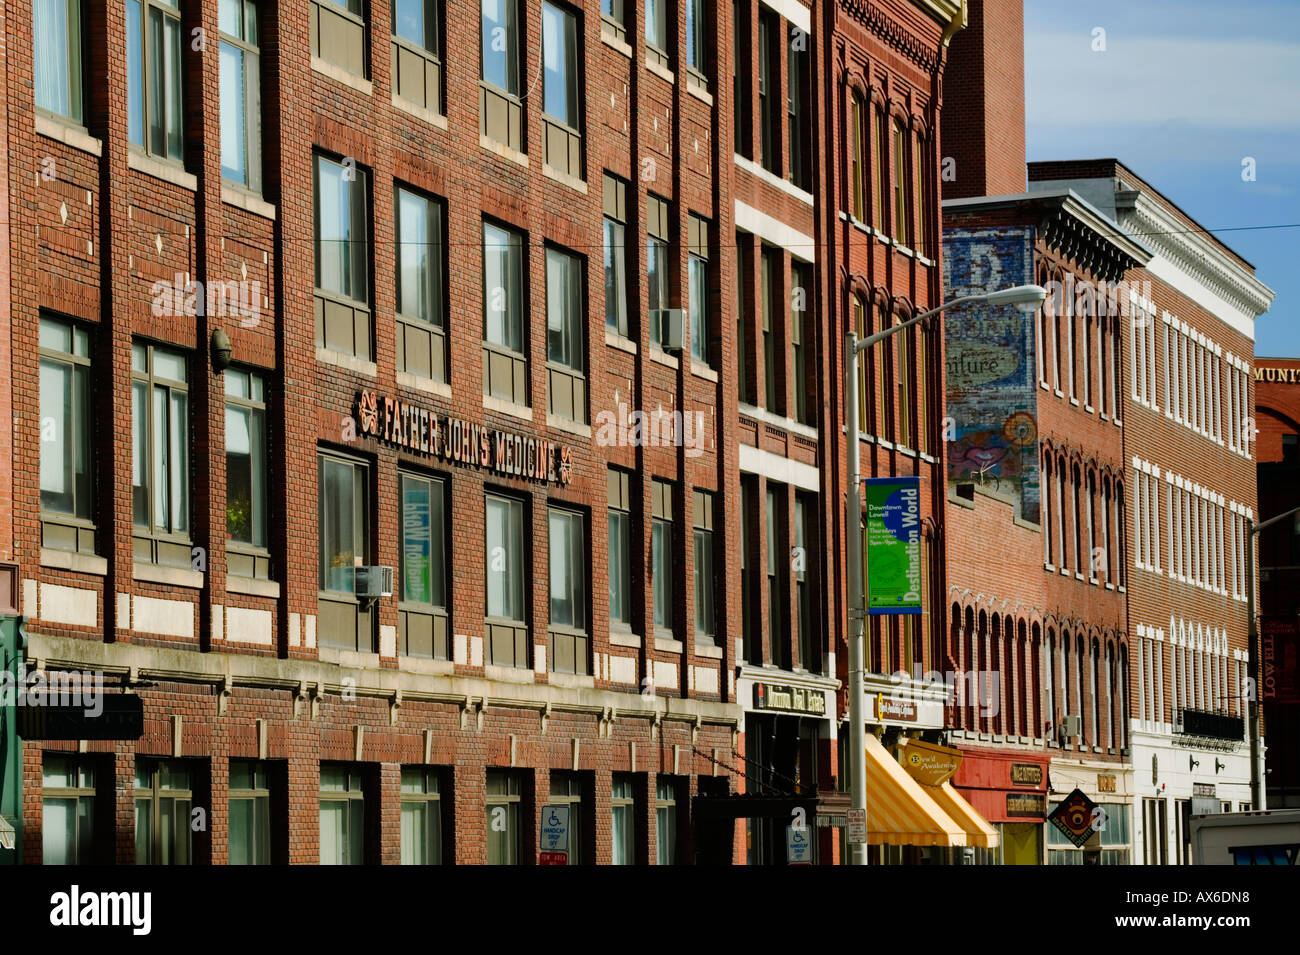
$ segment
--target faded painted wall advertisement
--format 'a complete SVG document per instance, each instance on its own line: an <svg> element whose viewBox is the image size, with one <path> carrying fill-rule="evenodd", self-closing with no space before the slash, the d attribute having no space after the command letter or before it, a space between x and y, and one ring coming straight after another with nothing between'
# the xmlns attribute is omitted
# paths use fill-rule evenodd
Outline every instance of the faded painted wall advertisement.
<svg viewBox="0 0 1300 955"><path fill-rule="evenodd" d="M984 492L1013 503L1022 519L1038 524L1040 503L1035 356L1035 317L1012 306L973 304L950 308L944 321L945 335L948 420L945 429L949 483L974 483ZM1032 229L1018 227L980 230L946 230L944 259L946 298L997 290L1033 282Z"/></svg>

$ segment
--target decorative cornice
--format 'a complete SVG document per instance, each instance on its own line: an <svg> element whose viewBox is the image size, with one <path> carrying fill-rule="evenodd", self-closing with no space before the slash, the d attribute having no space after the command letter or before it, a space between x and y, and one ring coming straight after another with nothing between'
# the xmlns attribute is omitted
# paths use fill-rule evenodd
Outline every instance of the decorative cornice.
<svg viewBox="0 0 1300 955"><path fill-rule="evenodd" d="M929 46L904 24L893 18L878 5L868 0L841 0L841 6L847 13L890 46L907 56L928 72L935 72L940 65L939 50ZM954 23L966 24L966 0L913 0L916 6L945 28L943 46L960 27L952 29Z"/></svg>
<svg viewBox="0 0 1300 955"><path fill-rule="evenodd" d="M1188 229L1183 221L1174 217L1148 195L1136 189L1116 189L1116 212L1122 228L1206 288L1253 319L1268 309L1275 295L1273 291L1203 234Z"/></svg>

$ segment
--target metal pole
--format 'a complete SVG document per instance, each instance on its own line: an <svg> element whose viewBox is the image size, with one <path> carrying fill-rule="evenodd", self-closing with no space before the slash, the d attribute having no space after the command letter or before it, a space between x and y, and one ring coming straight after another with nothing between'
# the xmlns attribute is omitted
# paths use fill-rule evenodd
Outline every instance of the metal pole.
<svg viewBox="0 0 1300 955"><path fill-rule="evenodd" d="M848 662L850 741L849 767L850 773L851 808L866 812L865 717L863 710L863 577L861 541L860 462L858 407L858 345L855 330L846 334L844 370L846 403L845 414L847 444L845 506L848 591ZM850 845L850 865L867 865L867 845L863 843Z"/></svg>
<svg viewBox="0 0 1300 955"><path fill-rule="evenodd" d="M1256 612L1255 575L1255 538L1257 529L1252 519L1247 516L1245 520L1246 538L1246 574L1248 621L1248 653L1247 670L1249 693L1247 702L1248 712L1251 771L1251 810L1263 810L1260 764L1259 700L1258 673L1258 638Z"/></svg>

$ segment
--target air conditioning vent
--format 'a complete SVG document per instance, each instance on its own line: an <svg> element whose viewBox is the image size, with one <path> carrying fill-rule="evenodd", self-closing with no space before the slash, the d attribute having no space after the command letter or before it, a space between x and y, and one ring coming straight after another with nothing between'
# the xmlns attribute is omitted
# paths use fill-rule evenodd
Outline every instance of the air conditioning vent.
<svg viewBox="0 0 1300 955"><path fill-rule="evenodd" d="M684 309L657 309L650 312L652 329L658 331L658 338L657 343L664 351L681 351L684 345Z"/></svg>
<svg viewBox="0 0 1300 955"><path fill-rule="evenodd" d="M1061 723L1062 739L1070 739L1075 738L1081 735L1081 716L1076 714L1064 716Z"/></svg>
<svg viewBox="0 0 1300 955"><path fill-rule="evenodd" d="M358 566L356 570L355 584L357 599L369 599L392 596L394 581L394 568L390 566Z"/></svg>

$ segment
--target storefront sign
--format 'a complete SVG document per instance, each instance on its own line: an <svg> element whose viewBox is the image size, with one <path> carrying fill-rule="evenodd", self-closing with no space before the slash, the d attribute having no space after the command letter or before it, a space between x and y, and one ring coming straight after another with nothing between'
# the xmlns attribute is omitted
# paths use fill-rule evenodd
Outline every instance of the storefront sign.
<svg viewBox="0 0 1300 955"><path fill-rule="evenodd" d="M1006 817L1030 817L1042 819L1045 814L1045 798L1044 794L1028 793L1007 793L1005 797L1006 801Z"/></svg>
<svg viewBox="0 0 1300 955"><path fill-rule="evenodd" d="M820 691L787 685L755 683L753 687L754 710L776 710L821 716L825 715L825 695Z"/></svg>
<svg viewBox="0 0 1300 955"><path fill-rule="evenodd" d="M909 740L903 751L902 764L912 777L924 785L939 786L951 779L961 764L963 756L960 750L928 743L918 740Z"/></svg>
<svg viewBox="0 0 1300 955"><path fill-rule="evenodd" d="M917 721L917 709L915 701L889 697L879 694L875 698L875 719L879 722L887 721L913 723Z"/></svg>
<svg viewBox="0 0 1300 955"><path fill-rule="evenodd" d="M865 536L867 551L867 610L872 614L921 614L921 560L920 556L921 524L919 479L915 477L865 478Z"/></svg>
<svg viewBox="0 0 1300 955"><path fill-rule="evenodd" d="M572 466L571 449L551 441L493 429L458 418L437 413L402 400L364 390L358 395L358 414L361 434L400 448L450 462L489 469L497 474L565 485L569 482Z"/></svg>
<svg viewBox="0 0 1300 955"><path fill-rule="evenodd" d="M1290 703L1300 702L1300 636L1297 631L1297 621L1295 616L1267 615L1260 618L1260 696L1262 700Z"/></svg>
<svg viewBox="0 0 1300 955"><path fill-rule="evenodd" d="M1100 814L1096 813L1096 804L1084 793L1076 787L1060 804L1048 819L1077 847L1082 848L1097 830L1100 819L1104 819L1104 813Z"/></svg>
<svg viewBox="0 0 1300 955"><path fill-rule="evenodd" d="M1255 374L1255 380L1258 382L1300 384L1300 367L1290 368L1264 367L1256 366L1254 370Z"/></svg>
<svg viewBox="0 0 1300 955"><path fill-rule="evenodd" d="M427 482L403 482L402 496L403 546L401 569L403 577L402 595L405 600L427 604L432 602L430 564L431 559L430 520L430 488Z"/></svg>
<svg viewBox="0 0 1300 955"><path fill-rule="evenodd" d="M1097 791L1100 793L1117 793L1117 776L1113 774L1103 774L1099 773L1097 777Z"/></svg>
<svg viewBox="0 0 1300 955"><path fill-rule="evenodd" d="M1192 795L1195 797L1216 797L1216 784L1194 782L1192 788Z"/></svg>
<svg viewBox="0 0 1300 955"><path fill-rule="evenodd" d="M1043 768L1041 764L1033 763L1012 763L1010 769L1011 782L1016 785L1041 786L1043 781Z"/></svg>

